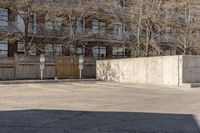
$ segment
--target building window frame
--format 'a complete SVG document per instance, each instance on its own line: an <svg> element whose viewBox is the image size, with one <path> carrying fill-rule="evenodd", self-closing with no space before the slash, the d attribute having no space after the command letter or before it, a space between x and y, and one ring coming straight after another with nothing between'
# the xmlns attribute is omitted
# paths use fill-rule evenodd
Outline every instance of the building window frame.
<svg viewBox="0 0 200 133"><path fill-rule="evenodd" d="M113 58L121 58L125 57L125 55L126 51L124 47L120 46L114 46L113 49L112 54Z"/></svg>
<svg viewBox="0 0 200 133"><path fill-rule="evenodd" d="M104 33L102 34L106 33L106 27L107 27L106 23L100 20L96 19L92 19L92 29L93 33L97 34L98 33Z"/></svg>
<svg viewBox="0 0 200 133"><path fill-rule="evenodd" d="M117 23L116 26L115 32L116 36L120 39L124 37L125 33L125 25L122 23Z"/></svg>
<svg viewBox="0 0 200 133"><path fill-rule="evenodd" d="M0 8L0 26L3 27L7 27L8 26L9 16L9 10L5 8Z"/></svg>
<svg viewBox="0 0 200 133"><path fill-rule="evenodd" d="M77 56L81 56L79 55L85 56L85 47L84 46L80 47L78 45L77 50Z"/></svg>
<svg viewBox="0 0 200 133"><path fill-rule="evenodd" d="M62 22L61 18L52 18L50 21L46 22L45 27L46 30L54 31L58 31L62 30Z"/></svg>
<svg viewBox="0 0 200 133"><path fill-rule="evenodd" d="M44 47L45 55L50 56L57 56L62 55L63 49L62 48L62 44L52 43L47 43L49 44L45 44L45 49Z"/></svg>
<svg viewBox="0 0 200 133"><path fill-rule="evenodd" d="M24 53L25 49L25 46L23 42L18 42L17 45L17 53Z"/></svg>
<svg viewBox="0 0 200 133"><path fill-rule="evenodd" d="M92 49L92 53L94 57L99 58L106 58L107 56L107 47L105 46L95 45L97 46L93 46Z"/></svg>
<svg viewBox="0 0 200 133"><path fill-rule="evenodd" d="M8 57L8 42L4 41L0 41L0 58L4 57Z"/></svg>
<svg viewBox="0 0 200 133"><path fill-rule="evenodd" d="M37 24L36 19L36 13L34 13L30 16L29 23L29 30L32 32L36 32L37 29L36 24L37 26L36 22Z"/></svg>

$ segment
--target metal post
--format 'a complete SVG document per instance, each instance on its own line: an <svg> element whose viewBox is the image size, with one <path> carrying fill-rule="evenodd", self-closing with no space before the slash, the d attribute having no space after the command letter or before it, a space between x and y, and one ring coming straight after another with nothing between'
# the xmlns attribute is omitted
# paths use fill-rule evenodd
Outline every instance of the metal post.
<svg viewBox="0 0 200 133"><path fill-rule="evenodd" d="M41 80L43 80L43 69L39 69L41 70L40 74L41 72Z"/></svg>
<svg viewBox="0 0 200 133"><path fill-rule="evenodd" d="M81 80L82 76L82 69L80 69L79 73L80 71L80 77L79 77Z"/></svg>
<svg viewBox="0 0 200 133"><path fill-rule="evenodd" d="M79 77L81 80L82 76L83 64L83 56L79 56Z"/></svg>
<svg viewBox="0 0 200 133"><path fill-rule="evenodd" d="M43 80L44 71L45 65L45 57L42 53L40 56L40 72L41 80Z"/></svg>

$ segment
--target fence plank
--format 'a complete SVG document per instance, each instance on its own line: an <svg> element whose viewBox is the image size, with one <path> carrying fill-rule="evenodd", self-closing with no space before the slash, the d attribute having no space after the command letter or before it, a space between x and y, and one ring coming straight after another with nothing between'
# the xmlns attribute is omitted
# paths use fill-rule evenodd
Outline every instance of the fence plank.
<svg viewBox="0 0 200 133"><path fill-rule="evenodd" d="M11 80L15 79L15 75L14 77L15 73L14 75L15 71L14 68L3 68L2 71L2 80Z"/></svg>
<svg viewBox="0 0 200 133"><path fill-rule="evenodd" d="M28 64L17 64L16 71L16 78L19 79L34 79L39 78L38 69L38 68L37 64L30 64L26 63Z"/></svg>

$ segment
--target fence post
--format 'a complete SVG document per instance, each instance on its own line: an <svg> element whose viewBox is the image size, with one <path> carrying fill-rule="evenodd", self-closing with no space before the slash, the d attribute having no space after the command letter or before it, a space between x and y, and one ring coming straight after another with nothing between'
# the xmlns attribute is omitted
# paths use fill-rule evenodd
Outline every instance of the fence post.
<svg viewBox="0 0 200 133"><path fill-rule="evenodd" d="M17 78L16 74L17 76L17 70L16 72L17 68L17 61L18 57L16 53L14 55L14 77L15 81Z"/></svg>
<svg viewBox="0 0 200 133"><path fill-rule="evenodd" d="M79 77L81 80L82 76L83 64L83 56L79 56L79 71L80 73Z"/></svg>
<svg viewBox="0 0 200 133"><path fill-rule="evenodd" d="M45 64L45 58L44 54L41 54L40 57L40 72L41 80L43 80L43 75L45 66L44 62Z"/></svg>

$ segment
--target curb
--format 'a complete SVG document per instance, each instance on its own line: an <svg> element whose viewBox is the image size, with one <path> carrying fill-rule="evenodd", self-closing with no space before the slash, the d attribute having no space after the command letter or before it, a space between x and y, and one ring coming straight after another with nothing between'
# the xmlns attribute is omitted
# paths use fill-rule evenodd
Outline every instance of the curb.
<svg viewBox="0 0 200 133"><path fill-rule="evenodd" d="M101 80L93 79L59 79L55 80L51 79L53 80L14 80L4 81L0 81L0 85L15 84L32 84L47 83L55 83L70 82L80 82L95 81L99 81Z"/></svg>

